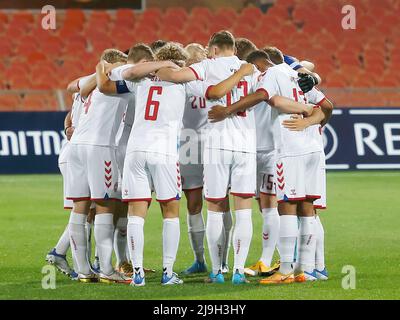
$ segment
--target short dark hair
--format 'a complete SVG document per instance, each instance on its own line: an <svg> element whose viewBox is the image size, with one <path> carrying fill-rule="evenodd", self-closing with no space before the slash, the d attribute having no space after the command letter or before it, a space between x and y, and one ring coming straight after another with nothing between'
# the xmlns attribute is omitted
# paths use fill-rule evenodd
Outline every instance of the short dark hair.
<svg viewBox="0 0 400 320"><path fill-rule="evenodd" d="M214 46L218 47L220 49L233 49L235 46L235 39L231 32L227 31L228 30L225 30L214 33L211 37L208 45L209 47Z"/></svg>
<svg viewBox="0 0 400 320"><path fill-rule="evenodd" d="M280 64L284 62L284 57L282 51L275 47L264 47L262 50L266 52L268 55L271 61L275 64Z"/></svg>
<svg viewBox="0 0 400 320"><path fill-rule="evenodd" d="M236 53L237 57L241 60L246 60L246 59L249 54L257 49L256 45L251 41L249 39L243 38L237 38L235 39Z"/></svg>
<svg viewBox="0 0 400 320"><path fill-rule="evenodd" d="M162 40L158 39L160 40L157 40L150 44L150 47L154 54L158 50L164 46L169 42Z"/></svg>
<svg viewBox="0 0 400 320"><path fill-rule="evenodd" d="M149 61L153 61L154 60L154 56L153 52L149 46L143 43L139 43L130 48L128 56L128 61L135 63L137 63L142 60L144 59Z"/></svg>
<svg viewBox="0 0 400 320"><path fill-rule="evenodd" d="M266 59L269 61L270 61L270 57L269 56L265 51L261 50L256 50L252 52L247 56L246 61L249 63L253 63L259 59Z"/></svg>

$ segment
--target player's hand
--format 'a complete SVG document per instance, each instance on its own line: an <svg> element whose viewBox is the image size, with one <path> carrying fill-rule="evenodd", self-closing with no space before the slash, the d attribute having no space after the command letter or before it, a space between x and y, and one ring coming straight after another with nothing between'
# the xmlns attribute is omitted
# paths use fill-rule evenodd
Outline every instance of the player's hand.
<svg viewBox="0 0 400 320"><path fill-rule="evenodd" d="M308 122L306 118L300 117L302 116L295 114L297 115L291 115L291 118L287 120L284 120L282 123L283 126L291 131L302 131L306 128L308 127Z"/></svg>
<svg viewBox="0 0 400 320"><path fill-rule="evenodd" d="M229 108L220 105L216 105L215 107L214 105L208 113L208 119L209 119L211 123L213 123L221 121L225 119L229 116L228 110L227 109Z"/></svg>
<svg viewBox="0 0 400 320"><path fill-rule="evenodd" d="M250 63L244 63L246 64L242 64L238 71L242 76L243 77L251 75L254 73L254 65Z"/></svg>
<svg viewBox="0 0 400 320"><path fill-rule="evenodd" d="M304 73L300 73L298 74L300 78L298 81L298 83L304 94L312 90L314 86L318 84L318 80L313 76L309 74Z"/></svg>
<svg viewBox="0 0 400 320"><path fill-rule="evenodd" d="M105 65L107 62L103 60L100 60L98 64L96 66L96 72L105 73Z"/></svg>
<svg viewBox="0 0 400 320"><path fill-rule="evenodd" d="M121 66L127 64L123 62L118 62L113 64L107 63L109 62L104 61L104 71L107 75L108 74L114 69Z"/></svg>
<svg viewBox="0 0 400 320"><path fill-rule="evenodd" d="M304 116L305 117L309 117L313 113L314 105L310 104L306 104L305 106L304 104L304 108L302 113Z"/></svg>
<svg viewBox="0 0 400 320"><path fill-rule="evenodd" d="M74 132L74 130L75 128L71 126L72 127L68 127L65 131L66 137L69 142Z"/></svg>

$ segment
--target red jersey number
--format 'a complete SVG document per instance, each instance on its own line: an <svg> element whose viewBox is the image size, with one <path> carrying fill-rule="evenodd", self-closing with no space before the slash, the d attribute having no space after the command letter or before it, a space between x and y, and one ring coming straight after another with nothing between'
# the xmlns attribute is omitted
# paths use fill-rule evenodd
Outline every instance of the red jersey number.
<svg viewBox="0 0 400 320"><path fill-rule="evenodd" d="M240 96L239 100L247 96L248 94L248 85L247 81L240 81L237 86L237 89L241 89L243 90L243 94L244 95ZM232 104L232 95L230 91L227 95L227 106L233 105ZM246 117L246 111L241 111L243 112L237 112L237 115L242 117Z"/></svg>
<svg viewBox="0 0 400 320"><path fill-rule="evenodd" d="M154 99L154 95L161 95L162 93L162 87L156 86L152 86L154 87L150 87L150 88L146 105L145 114L145 120L156 121L157 119L160 102L155 100Z"/></svg>
<svg viewBox="0 0 400 320"><path fill-rule="evenodd" d="M296 102L299 102L299 96L303 96L304 103L308 104L307 103L307 100L303 92L304 91L297 91L297 89L295 88L293 88L293 96Z"/></svg>

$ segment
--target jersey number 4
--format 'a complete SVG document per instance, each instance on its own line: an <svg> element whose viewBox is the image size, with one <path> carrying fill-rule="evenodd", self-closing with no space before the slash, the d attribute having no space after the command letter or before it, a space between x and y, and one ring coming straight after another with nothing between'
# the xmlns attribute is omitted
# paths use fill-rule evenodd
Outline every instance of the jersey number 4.
<svg viewBox="0 0 400 320"><path fill-rule="evenodd" d="M162 87L158 86L152 86L154 87L150 87L150 88L146 105L145 114L144 118L146 119L144 120L156 121L157 119L160 102L155 100L154 99L154 95L161 95L162 93Z"/></svg>

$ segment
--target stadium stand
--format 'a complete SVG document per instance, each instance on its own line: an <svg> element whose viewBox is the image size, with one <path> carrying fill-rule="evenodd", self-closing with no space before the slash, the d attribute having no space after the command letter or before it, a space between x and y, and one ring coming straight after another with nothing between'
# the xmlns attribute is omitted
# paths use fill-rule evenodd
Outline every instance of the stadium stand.
<svg viewBox="0 0 400 320"><path fill-rule="evenodd" d="M342 0L323 1L319 0L277 0L276 4L264 14L257 7L247 7L240 11L223 7L212 11L206 7L193 7L190 12L182 7L170 7L166 9L150 8L141 13L126 9L110 11L85 11L78 9L69 9L57 13L57 30L45 30L41 28L41 13L28 11L0 11L0 110L59 110L60 106L55 96L56 90L64 90L69 81L82 75L92 73L102 50L111 47L127 50L134 42L151 42L157 39L171 40L183 43L196 42L206 44L211 33L223 29L229 29L238 37L248 37L258 46L271 45L279 47L286 53L315 63L317 70L323 77L323 88L337 93L334 97L338 106L400 106L400 96L398 92L400 75L397 71L400 66L400 28L393 27L400 24L400 15L392 8L397 2L390 0L353 0L353 5L363 9L357 11L357 30L343 30L341 8L347 2ZM374 20L374 28L370 27ZM386 88L381 90L372 88Z"/></svg>

